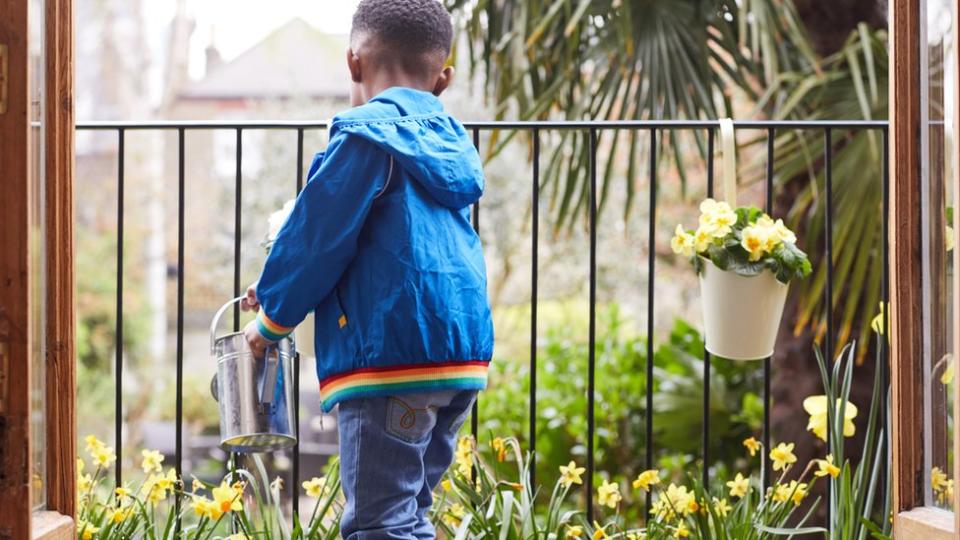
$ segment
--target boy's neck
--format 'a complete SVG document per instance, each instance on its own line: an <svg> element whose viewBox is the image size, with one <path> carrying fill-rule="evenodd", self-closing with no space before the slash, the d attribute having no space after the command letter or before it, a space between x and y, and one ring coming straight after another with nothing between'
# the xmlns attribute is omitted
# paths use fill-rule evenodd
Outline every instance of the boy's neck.
<svg viewBox="0 0 960 540"><path fill-rule="evenodd" d="M428 88L422 80L404 73L391 73L384 76L374 78L369 82L362 83L365 101L369 101L373 98L389 88L398 87L409 88L426 92L433 92L433 88Z"/></svg>

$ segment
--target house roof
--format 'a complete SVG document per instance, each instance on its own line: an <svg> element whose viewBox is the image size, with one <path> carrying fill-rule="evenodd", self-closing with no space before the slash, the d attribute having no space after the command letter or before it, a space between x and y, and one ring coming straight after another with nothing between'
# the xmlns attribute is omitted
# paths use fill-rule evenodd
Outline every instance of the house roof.
<svg viewBox="0 0 960 540"><path fill-rule="evenodd" d="M232 60L213 67L203 79L189 83L177 96L182 100L229 100L303 98L348 98L348 76L344 58L348 36L323 33L299 18L294 18L274 31L261 41Z"/></svg>

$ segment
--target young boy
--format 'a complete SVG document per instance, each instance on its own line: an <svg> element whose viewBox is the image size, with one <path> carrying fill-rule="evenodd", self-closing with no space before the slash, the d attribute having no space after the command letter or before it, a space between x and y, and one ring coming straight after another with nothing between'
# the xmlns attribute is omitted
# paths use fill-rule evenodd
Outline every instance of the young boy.
<svg viewBox="0 0 960 540"><path fill-rule="evenodd" d="M317 364L323 410L330 411L337 403L343 486L347 501L341 527L345 539L433 539L436 534L426 515L432 503L431 493L452 461L457 432L468 416L478 391L484 389L494 341L481 243L470 223L470 207L483 193L481 160L462 124L445 113L438 97L450 84L454 69L444 66L451 49L452 29L450 17L437 0L362 0L354 16L347 59L352 81L352 108L333 118L327 150L313 158L308 182L276 239L258 282L249 289L244 307L260 311L245 331L251 347L259 356L268 344L286 336L311 310L315 311Z"/></svg>

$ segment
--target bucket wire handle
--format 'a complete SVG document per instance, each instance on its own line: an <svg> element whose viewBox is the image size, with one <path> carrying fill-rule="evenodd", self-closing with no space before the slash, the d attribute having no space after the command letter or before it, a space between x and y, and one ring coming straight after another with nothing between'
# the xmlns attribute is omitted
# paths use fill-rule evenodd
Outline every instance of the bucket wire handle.
<svg viewBox="0 0 960 540"><path fill-rule="evenodd" d="M226 310L234 304L244 299L246 296L240 296L229 301L219 308L214 317L211 323L210 332L210 347L211 353L215 352L216 333L217 331L219 321Z"/></svg>
<svg viewBox="0 0 960 540"><path fill-rule="evenodd" d="M272 404L278 377L279 365L279 349L274 345L270 345L265 352L265 369L260 392L260 401L261 405L268 405Z"/></svg>
<svg viewBox="0 0 960 540"><path fill-rule="evenodd" d="M737 188L736 165L736 142L734 132L733 120L730 118L724 118L719 120L724 194L725 201L734 209L737 207Z"/></svg>

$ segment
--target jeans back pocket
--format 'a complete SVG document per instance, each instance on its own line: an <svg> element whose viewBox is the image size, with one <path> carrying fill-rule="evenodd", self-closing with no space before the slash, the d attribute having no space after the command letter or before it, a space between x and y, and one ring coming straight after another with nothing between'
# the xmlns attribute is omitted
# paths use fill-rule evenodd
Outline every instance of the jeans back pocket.
<svg viewBox="0 0 960 540"><path fill-rule="evenodd" d="M416 407L397 397L391 397L387 399L386 431L393 436L410 443L418 443L423 441L435 427L437 420L437 407L430 405L422 407Z"/></svg>

